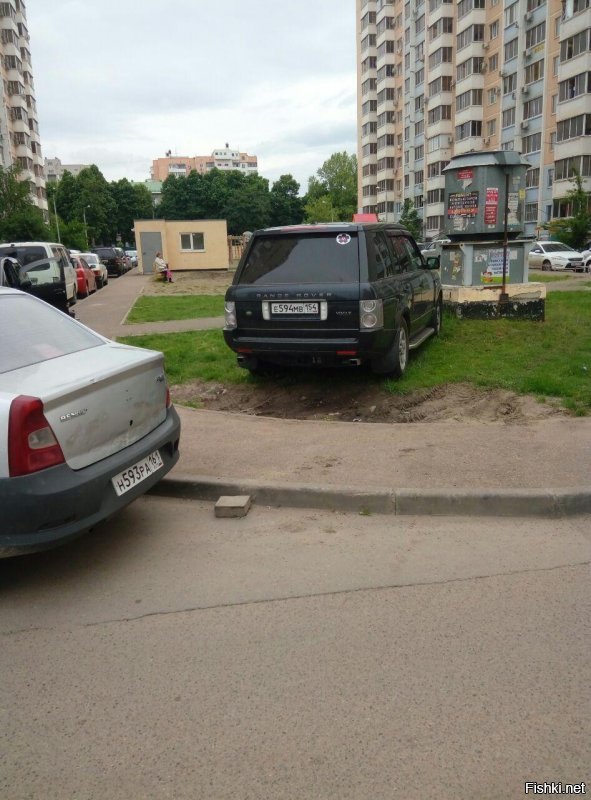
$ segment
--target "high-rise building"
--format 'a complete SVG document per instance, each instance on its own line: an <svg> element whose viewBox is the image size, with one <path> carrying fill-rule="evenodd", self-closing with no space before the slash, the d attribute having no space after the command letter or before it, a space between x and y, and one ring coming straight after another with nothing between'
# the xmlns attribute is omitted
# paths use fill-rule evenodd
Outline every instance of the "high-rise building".
<svg viewBox="0 0 591 800"><path fill-rule="evenodd" d="M0 3L0 73L2 80L2 101L0 105L0 165L7 168L17 163L21 168L20 178L28 183L32 200L47 215L47 204L45 188L44 167L41 149L30 52L25 3L21 0L8 0Z"/></svg>
<svg viewBox="0 0 591 800"><path fill-rule="evenodd" d="M232 148L226 143L225 147L214 150L210 156L196 156L192 157L174 156L169 151L164 158L155 159L152 164L151 173L152 180L164 181L169 175L186 176L193 170L203 174L215 168L223 170L238 170L246 174L255 173L258 169L257 157L246 154Z"/></svg>
<svg viewBox="0 0 591 800"><path fill-rule="evenodd" d="M526 176L525 235L537 235L543 222L568 212L561 200L572 187L570 177L574 165L584 177L588 190L591 177L591 0L428 0L357 0L359 208L367 213L377 213L380 219L398 220L405 200L410 198L423 217L426 238L432 238L442 232L446 213L443 202L444 176L442 171L452 156L469 152L505 149L521 152L531 164Z"/></svg>

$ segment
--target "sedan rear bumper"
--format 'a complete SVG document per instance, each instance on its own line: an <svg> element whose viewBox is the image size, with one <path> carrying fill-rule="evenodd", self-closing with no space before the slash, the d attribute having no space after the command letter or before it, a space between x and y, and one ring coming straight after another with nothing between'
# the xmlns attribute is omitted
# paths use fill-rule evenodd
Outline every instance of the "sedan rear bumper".
<svg viewBox="0 0 591 800"><path fill-rule="evenodd" d="M76 472L65 463L24 477L0 479L0 506L2 513L0 532L0 558L39 551L56 546L87 532L149 490L175 465L179 457L180 418L172 406L164 422L136 443L113 455ZM159 451L163 464L158 470L121 496L116 495L111 479L155 451Z"/></svg>

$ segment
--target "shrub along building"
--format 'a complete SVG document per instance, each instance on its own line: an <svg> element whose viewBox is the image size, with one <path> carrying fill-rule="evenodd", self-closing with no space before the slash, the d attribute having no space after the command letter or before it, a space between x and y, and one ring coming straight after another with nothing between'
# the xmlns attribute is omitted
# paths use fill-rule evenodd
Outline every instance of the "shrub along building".
<svg viewBox="0 0 591 800"><path fill-rule="evenodd" d="M444 230L444 169L452 157L474 151L514 150L525 155L530 165L526 174L525 235L536 236L541 225L554 217L571 213L564 198L572 186L571 177L575 168L583 177L585 190L591 191L591 0L459 0L357 0L359 207L365 213L377 213L382 220L398 221L406 198L410 198L423 217L426 236L432 238Z"/></svg>

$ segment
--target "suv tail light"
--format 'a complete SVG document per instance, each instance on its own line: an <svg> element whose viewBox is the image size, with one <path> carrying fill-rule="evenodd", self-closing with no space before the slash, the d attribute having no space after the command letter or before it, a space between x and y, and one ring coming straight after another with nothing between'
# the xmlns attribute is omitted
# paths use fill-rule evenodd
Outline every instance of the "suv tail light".
<svg viewBox="0 0 591 800"><path fill-rule="evenodd" d="M360 329L364 330L374 330L383 328L383 303L382 299L376 299L372 300L360 300L359 307Z"/></svg>
<svg viewBox="0 0 591 800"><path fill-rule="evenodd" d="M225 315L225 319L224 330L233 330L237 328L237 320L236 313L235 302L230 301L226 301L224 308Z"/></svg>
<svg viewBox="0 0 591 800"><path fill-rule="evenodd" d="M12 477L27 475L65 462L62 450L44 414L43 403L39 398L27 396L19 396L13 400L10 408L8 428L8 452L9 474Z"/></svg>

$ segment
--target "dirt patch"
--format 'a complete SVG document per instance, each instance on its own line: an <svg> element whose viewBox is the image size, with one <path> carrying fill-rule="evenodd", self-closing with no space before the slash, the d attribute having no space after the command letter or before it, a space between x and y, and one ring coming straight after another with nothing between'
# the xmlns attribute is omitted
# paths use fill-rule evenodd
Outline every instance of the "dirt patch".
<svg viewBox="0 0 591 800"><path fill-rule="evenodd" d="M155 278L147 283L144 289L144 295L166 295L191 294L204 295L223 294L231 283L234 275L234 269L228 270L207 270L196 272L173 272L173 283L169 284Z"/></svg>
<svg viewBox="0 0 591 800"><path fill-rule="evenodd" d="M403 395L391 394L378 384L346 385L329 382L325 385L303 381L286 385L272 382L232 386L211 382L196 381L171 388L173 399L177 404L188 404L212 410L282 418L313 420L359 422L405 423L451 421L482 423L503 422L511 424L523 424L555 416L569 416L568 412L555 401L541 403L535 398L501 390L480 389L467 384L444 385Z"/></svg>

